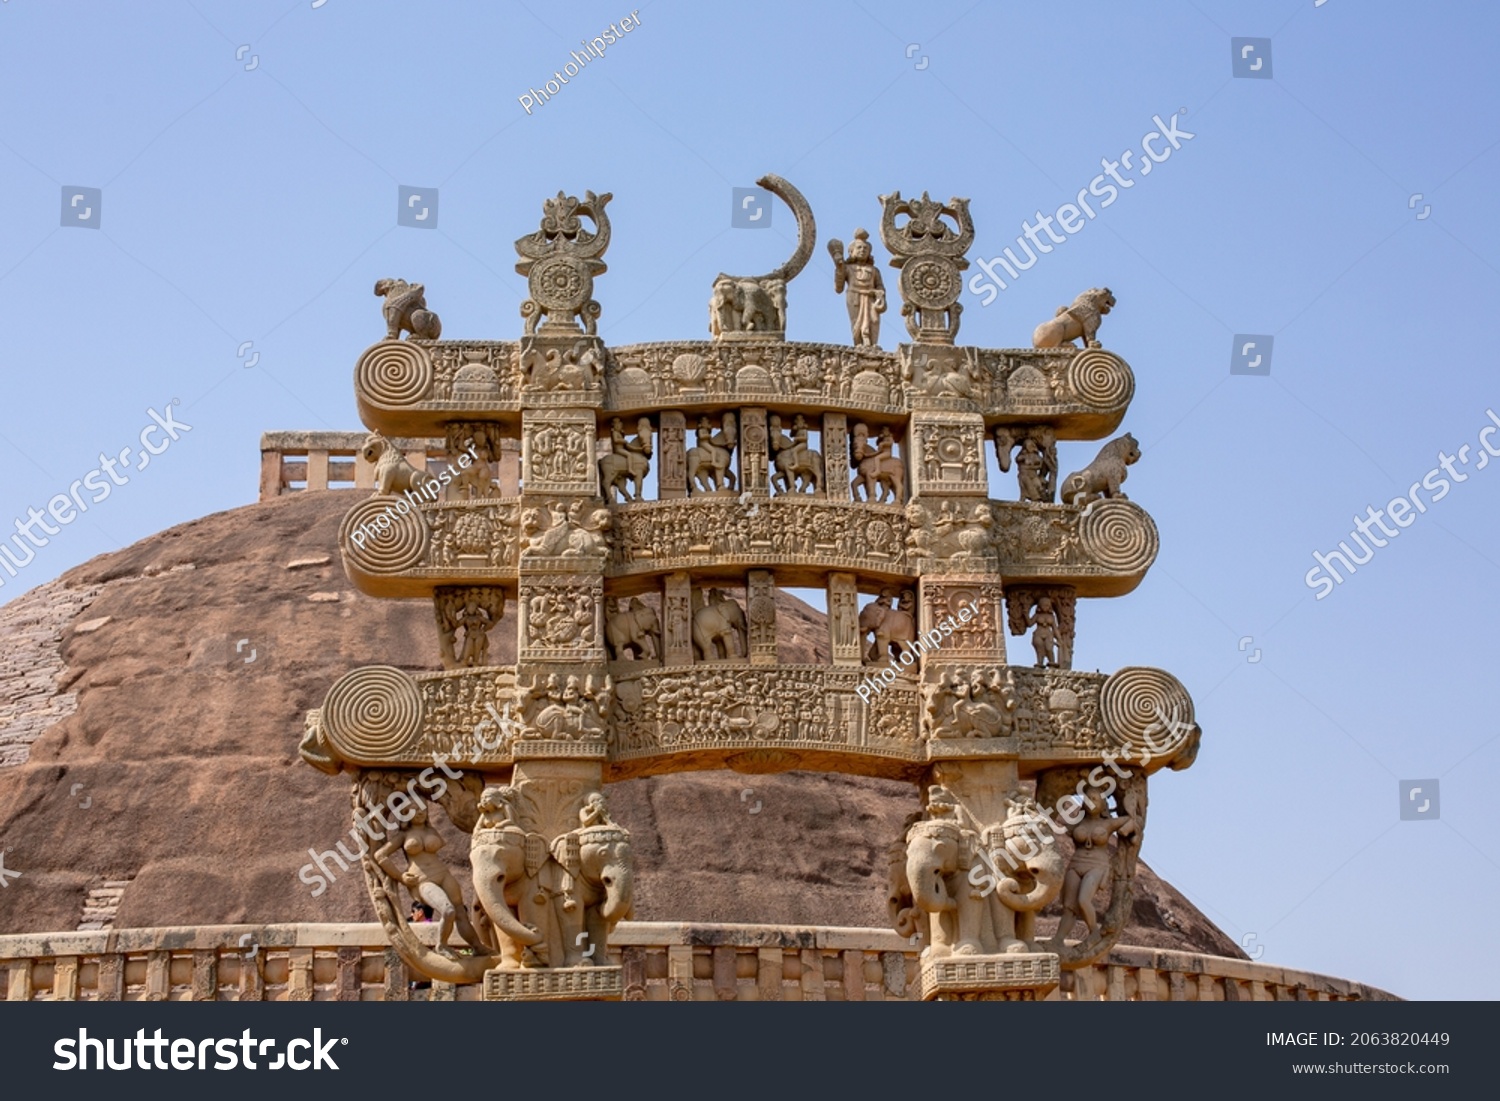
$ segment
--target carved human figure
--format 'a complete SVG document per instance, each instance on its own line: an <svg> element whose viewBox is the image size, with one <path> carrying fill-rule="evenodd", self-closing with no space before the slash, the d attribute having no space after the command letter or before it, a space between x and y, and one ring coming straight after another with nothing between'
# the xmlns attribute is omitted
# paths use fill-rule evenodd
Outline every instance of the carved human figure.
<svg viewBox="0 0 1500 1101"><path fill-rule="evenodd" d="M772 485L778 493L821 493L823 489L824 467L822 454L810 447L810 432L805 418L800 413L794 417L791 436L782 431L781 416L773 414L769 420L769 445L773 458L774 472L771 479Z"/></svg>
<svg viewBox="0 0 1500 1101"><path fill-rule="evenodd" d="M857 472L851 483L851 492L855 500L901 502L905 495L905 471L903 461L894 455L895 439L889 426L882 426L874 447L869 444L869 428L862 423L856 425L851 435L851 461Z"/></svg>
<svg viewBox="0 0 1500 1101"><path fill-rule="evenodd" d="M420 901L431 907L440 921L438 948L440 952L448 952L447 942L456 924L461 937L474 949L485 950L487 946L471 923L461 887L449 868L439 855L444 843L440 834L429 825L426 807L408 802L412 807L412 816L403 829L388 834L386 842L374 855L374 860L388 876L404 884L414 901ZM403 870L398 868L392 858L397 851L405 852L408 866Z"/></svg>
<svg viewBox="0 0 1500 1101"><path fill-rule="evenodd" d="M732 468L733 451L738 442L736 422L733 413L724 413L720 430L715 432L707 417L700 418L696 431L697 445L688 450L686 457L687 476L690 490L693 494L717 492L722 490L735 491L737 478Z"/></svg>
<svg viewBox="0 0 1500 1101"><path fill-rule="evenodd" d="M601 492L612 502L619 501L629 502L642 499L642 488L650 467L649 461L653 452L652 424L649 418L643 416L638 420L636 437L632 438L626 436L621 418L613 418L610 431L611 453L599 459Z"/></svg>
<svg viewBox="0 0 1500 1101"><path fill-rule="evenodd" d="M849 246L847 258L843 254L843 243L835 239L830 241L828 247L834 263L834 292L845 294L853 341L856 346L879 346L880 315L887 309L885 289L881 274L874 261L868 231L858 227Z"/></svg>
<svg viewBox="0 0 1500 1101"><path fill-rule="evenodd" d="M1123 838L1137 833L1136 819L1130 815L1106 815L1107 797L1097 794L1088 797L1070 796L1076 807L1081 804L1084 816L1071 830L1074 852L1064 877L1062 899L1063 913L1051 943L1062 945L1079 917L1083 919L1090 934L1096 931L1100 923L1092 901L1110 868L1109 837L1117 832ZM1075 812L1070 810L1064 821Z"/></svg>
<svg viewBox="0 0 1500 1101"><path fill-rule="evenodd" d="M1048 666L1059 667L1058 654L1059 626L1057 614L1053 611L1051 597L1042 596L1038 601L1034 610L1027 618L1027 626L1033 628L1032 642L1036 656L1036 666L1044 668Z"/></svg>
<svg viewBox="0 0 1500 1101"><path fill-rule="evenodd" d="M464 640L462 653L458 660L461 665L472 667L486 665L489 646L488 633L493 624L490 615L477 600L472 599L465 605L458 625L464 629Z"/></svg>

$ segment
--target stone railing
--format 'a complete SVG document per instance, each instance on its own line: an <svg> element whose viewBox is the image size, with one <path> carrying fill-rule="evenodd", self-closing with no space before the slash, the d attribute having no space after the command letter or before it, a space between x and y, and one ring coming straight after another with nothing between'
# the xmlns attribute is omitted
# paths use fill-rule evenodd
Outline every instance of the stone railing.
<svg viewBox="0 0 1500 1101"><path fill-rule="evenodd" d="M264 501L287 493L314 490L374 488L374 465L363 458L360 452L369 434L364 432L302 431L274 431L263 433L261 439L261 470L259 499ZM392 441L412 464L425 469L430 463L440 465L447 461L444 440L399 438ZM515 493L519 470L519 445L518 440L501 459L498 472L502 486L510 474L511 492Z"/></svg>
<svg viewBox="0 0 1500 1101"><path fill-rule="evenodd" d="M11 1001L225 1000L230 1001L478 1001L481 986L417 983L376 924L281 924L132 929L83 933L0 935L0 995ZM664 1001L903 1001L917 998L917 951L894 932L863 928L625 922L611 936L611 950L623 966L627 1000ZM1065 991L1054 992L1048 1000L1213 1001L1325 1001L1396 1000L1392 994L1356 982L1237 959L1121 945L1096 965L1064 976ZM430 941L437 926L413 927Z"/></svg>

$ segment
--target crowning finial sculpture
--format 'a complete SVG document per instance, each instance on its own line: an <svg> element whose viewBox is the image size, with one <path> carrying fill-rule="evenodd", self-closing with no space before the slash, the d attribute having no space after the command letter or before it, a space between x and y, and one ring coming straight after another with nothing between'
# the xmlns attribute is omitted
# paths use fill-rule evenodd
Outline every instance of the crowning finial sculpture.
<svg viewBox="0 0 1500 1101"><path fill-rule="evenodd" d="M785 201L795 214L798 230L798 242L793 254L783 265L764 275L745 277L721 273L715 278L710 304L709 331L716 340L784 340L786 327L786 287L803 269L812 255L816 240L816 226L810 206L797 188L781 177L767 174L755 182Z"/></svg>
<svg viewBox="0 0 1500 1101"><path fill-rule="evenodd" d="M770 175L760 180L798 213L798 251L774 273L715 280L711 339L606 348L594 333L593 286L609 236L606 195L547 199L541 230L516 242L531 289L519 341L438 341L418 285L387 286L389 335L362 355L354 377L382 492L354 506L340 531L346 572L367 594L433 598L442 671L414 674L380 664L349 672L308 717L301 753L314 768L351 774L356 818L388 805L403 824L363 864L375 909L406 965L433 980L480 984L492 999L644 998L640 958L614 952L609 933L632 909L631 835L604 802L608 782L682 769L837 770L909 781L924 799L891 851L890 907L896 929L920 943L922 997L1037 999L1061 983L1086 998L1082 968L1109 951L1129 915L1151 773L1190 766L1201 741L1187 690L1165 671L1133 666L1108 675L1073 670L1078 600L1123 595L1138 585L1158 552L1154 522L1119 489L1139 450L1129 434L1108 443L1088 468L1057 480L1059 441L1104 439L1119 427L1134 391L1130 368L1095 339L1114 296L1094 291L1036 333L1034 351L957 346L960 276L974 232L966 202L881 196L881 235L899 269L909 343L887 353L877 345L883 287L863 233L833 250L849 306L853 345L785 342L785 287L810 258L816 235L810 208L791 184ZM831 659L824 665L784 664L778 653L776 587L824 584ZM442 436L476 462L444 500L386 438ZM445 872L433 806L470 839L471 885ZM992 440L1002 471L1016 464L1018 499L992 498L983 452ZM443 916L436 947L406 924L410 898L436 906ZM503 622L516 624L516 663L492 664L491 638ZM1005 630L1030 637L1035 665L1008 662ZM1050 939L1040 938L1037 916L1060 900L1064 918ZM520 453L520 465L494 483L489 463ZM468 922L471 897L486 920Z"/></svg>

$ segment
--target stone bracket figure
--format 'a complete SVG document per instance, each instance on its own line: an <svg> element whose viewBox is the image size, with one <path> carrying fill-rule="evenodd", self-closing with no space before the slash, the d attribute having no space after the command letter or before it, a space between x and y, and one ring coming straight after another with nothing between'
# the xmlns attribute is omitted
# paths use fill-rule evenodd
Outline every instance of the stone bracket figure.
<svg viewBox="0 0 1500 1101"><path fill-rule="evenodd" d="M505 605L504 590L497 586L469 586L465 587L439 587L434 594L434 608L439 634L441 659L445 670L488 665L489 632L502 618ZM460 630L463 634L462 648L458 643Z"/></svg>
<svg viewBox="0 0 1500 1101"><path fill-rule="evenodd" d="M424 284L409 284L402 279L387 279L378 280L374 286L374 294L384 299L382 310L387 326L387 340L398 340L404 331L414 339L435 341L441 337L441 323L437 314L426 307Z"/></svg>
<svg viewBox="0 0 1500 1101"><path fill-rule="evenodd" d="M612 503L620 502L627 503L643 499L644 480L649 472L653 448L653 436L652 423L648 417L643 416L638 420L636 436L626 437L621 417L612 418L610 432L611 452L599 459L601 493Z"/></svg>
<svg viewBox="0 0 1500 1101"><path fill-rule="evenodd" d="M1031 628L1037 668L1071 669L1075 633L1076 591L1066 586L1008 588L1005 593L1009 628L1012 635L1022 636Z"/></svg>
<svg viewBox="0 0 1500 1101"><path fill-rule="evenodd" d="M882 275L874 262L868 231L857 227L846 258L843 243L836 238L827 243L834 265L834 291L845 295L853 342L857 346L879 346L880 315L888 308Z"/></svg>
<svg viewBox="0 0 1500 1101"><path fill-rule="evenodd" d="M708 590L694 589L692 593L692 641L697 661L732 660L745 659L748 655L748 626L743 610L733 598L717 589Z"/></svg>
<svg viewBox="0 0 1500 1101"><path fill-rule="evenodd" d="M1048 426L1002 426L994 428L993 437L998 464L1002 472L1009 473L1013 459L1016 464L1021 502L1055 503L1058 466L1055 430Z"/></svg>
<svg viewBox="0 0 1500 1101"><path fill-rule="evenodd" d="M606 628L606 640L611 661L640 660L661 661L661 627L656 613L637 596L619 602L619 610L608 614Z"/></svg>
<svg viewBox="0 0 1500 1101"><path fill-rule="evenodd" d="M893 590L885 590L859 613L858 624L862 647L867 636L874 636L865 652L865 664L885 664L894 658L898 660L907 652L913 652L913 661L909 663L914 671L916 659L911 645L917 638L915 595L911 590L903 591L895 608L891 607L896 595Z"/></svg>

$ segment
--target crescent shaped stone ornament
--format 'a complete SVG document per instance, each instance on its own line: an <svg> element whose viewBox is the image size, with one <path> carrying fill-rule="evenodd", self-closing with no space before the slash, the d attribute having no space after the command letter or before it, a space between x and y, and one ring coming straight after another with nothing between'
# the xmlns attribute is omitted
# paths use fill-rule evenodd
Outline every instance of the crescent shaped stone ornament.
<svg viewBox="0 0 1500 1101"><path fill-rule="evenodd" d="M799 190L788 181L772 173L757 179L757 184L783 200L793 212L798 226L798 244L786 262L766 274L755 276L736 276L721 272L715 279L710 305L709 331L715 340L784 340L786 328L786 284L803 270L812 255L817 240L815 220L810 206Z"/></svg>

